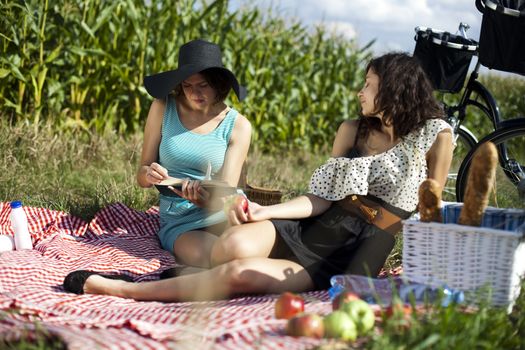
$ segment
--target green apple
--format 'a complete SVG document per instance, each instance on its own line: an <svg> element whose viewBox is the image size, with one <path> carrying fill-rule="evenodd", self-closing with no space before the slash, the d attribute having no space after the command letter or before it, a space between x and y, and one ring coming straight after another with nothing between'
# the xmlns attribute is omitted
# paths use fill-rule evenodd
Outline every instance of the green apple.
<svg viewBox="0 0 525 350"><path fill-rule="evenodd" d="M330 338L338 338L342 339L346 341L354 341L357 337L357 328L354 322L346 312L339 310L332 312L324 317L323 321L324 325L324 331L325 337Z"/></svg>
<svg viewBox="0 0 525 350"><path fill-rule="evenodd" d="M347 313L356 325L359 334L363 334L373 329L375 322L375 315L373 310L368 303L363 300L353 300L342 304L340 310L341 310Z"/></svg>

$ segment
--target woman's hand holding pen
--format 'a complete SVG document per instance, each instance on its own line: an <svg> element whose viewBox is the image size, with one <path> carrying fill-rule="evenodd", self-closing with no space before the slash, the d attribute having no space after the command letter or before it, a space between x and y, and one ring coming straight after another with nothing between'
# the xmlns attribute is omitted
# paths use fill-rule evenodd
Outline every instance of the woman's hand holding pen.
<svg viewBox="0 0 525 350"><path fill-rule="evenodd" d="M179 196L188 200L200 207L204 207L209 199L209 194L201 185L201 181L197 180L185 179L180 189L175 188L172 186L168 186L168 188ZM161 183L164 180L169 178L167 169L161 166L160 164L154 162L146 168L146 180L149 184L154 185Z"/></svg>
<svg viewBox="0 0 525 350"><path fill-rule="evenodd" d="M146 181L150 184L154 185L159 183L168 178L168 173L166 169L157 163L153 162L150 166L147 167L146 172Z"/></svg>

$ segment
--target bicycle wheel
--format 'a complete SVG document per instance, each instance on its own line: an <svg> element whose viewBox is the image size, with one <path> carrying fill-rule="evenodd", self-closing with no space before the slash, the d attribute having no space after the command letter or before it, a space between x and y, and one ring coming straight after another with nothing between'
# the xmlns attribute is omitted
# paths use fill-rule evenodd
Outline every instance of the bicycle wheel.
<svg viewBox="0 0 525 350"><path fill-rule="evenodd" d="M525 185L525 143L525 118L507 120L501 123L497 130L483 138L478 144L491 141L498 147L499 166L496 172L496 178L495 189L490 197L489 205L497 207L506 207L525 208L525 200L520 197L520 191ZM459 170L456 185L456 194L459 201L463 201L469 171L473 155L477 147L469 152L465 158Z"/></svg>
<svg viewBox="0 0 525 350"><path fill-rule="evenodd" d="M443 192L443 200L448 201L456 201L456 183L459 169L463 160L470 151L470 150L476 146L477 140L471 131L462 125L461 125L456 133L456 144L451 165Z"/></svg>

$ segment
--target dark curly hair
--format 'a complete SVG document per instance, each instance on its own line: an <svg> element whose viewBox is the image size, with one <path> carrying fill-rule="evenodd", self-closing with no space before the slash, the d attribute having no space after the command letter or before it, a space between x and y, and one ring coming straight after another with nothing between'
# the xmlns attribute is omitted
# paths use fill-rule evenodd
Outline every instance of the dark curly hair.
<svg viewBox="0 0 525 350"><path fill-rule="evenodd" d="M417 59L405 53L389 53L373 59L368 63L365 72L372 70L379 78L378 94L375 98L376 113L383 113L383 123L393 126L395 137L403 137L413 131L422 128L428 119L444 118L444 112L443 108L433 95L433 88L426 74ZM378 118L361 116L361 124L363 128L360 133L366 136L370 129L380 130L382 121Z"/></svg>

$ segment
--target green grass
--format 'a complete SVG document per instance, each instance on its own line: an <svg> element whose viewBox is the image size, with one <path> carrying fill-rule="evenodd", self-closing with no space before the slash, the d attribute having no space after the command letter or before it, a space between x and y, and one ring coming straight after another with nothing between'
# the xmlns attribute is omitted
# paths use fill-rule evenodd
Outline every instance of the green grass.
<svg viewBox="0 0 525 350"><path fill-rule="evenodd" d="M445 350L452 349L522 349L525 345L524 339L525 333L525 300L523 292L512 312L508 315L506 309L490 307L482 304L478 309L464 310L455 305L444 307L434 306L422 313L411 317L410 327L404 328L404 320L393 318L384 318L384 334L375 334L366 347L370 349L441 349Z"/></svg>
<svg viewBox="0 0 525 350"><path fill-rule="evenodd" d="M111 203L120 202L140 210L146 209L155 203L157 198L153 190L149 191L140 189L135 182L135 173L139 159L141 135L133 135L125 138L109 133L105 135L91 134L81 131L59 135L49 128L45 128L37 135L23 125L13 127L3 123L1 128L6 131L0 141L0 167L4 170L0 182L0 199L7 201L18 199L31 206L41 206L52 209L70 212L85 219L89 219L100 209Z"/></svg>
<svg viewBox="0 0 525 350"><path fill-rule="evenodd" d="M62 340L57 336L48 332L48 331L40 326L38 322L35 322L32 326L22 330L20 330L20 338L0 338L0 350L42 350L46 349L61 350L65 350L66 347ZM0 319L6 316L6 312L0 310ZM14 309L7 312L18 312Z"/></svg>
<svg viewBox="0 0 525 350"><path fill-rule="evenodd" d="M124 137L111 133L101 135L78 131L58 136L51 127L43 127L37 135L24 125L12 126L0 121L3 136L0 140L0 168L4 170L0 180L0 200L5 201L20 199L27 205L65 211L87 220L100 209L111 203L120 202L138 210L145 210L158 203L156 190L143 190L136 185L135 174L139 162L142 135L138 133ZM525 345L525 297L522 293L512 314L508 315L503 309L481 306L476 312L466 313L455 307L438 308L433 312L418 316L412 322L412 326L406 330L393 320L386 321L383 328L384 332L371 335L362 347L373 349L523 349ZM251 152L248 163L248 179L251 184L284 190L286 199L306 192L311 172L328 157L328 150L312 153L301 151L279 155L266 155L259 152ZM57 339L43 333L38 338L14 342L0 341L0 349L56 349L62 346ZM388 268L400 266L402 245L399 239L387 263ZM349 348L344 344L339 344L337 348Z"/></svg>

